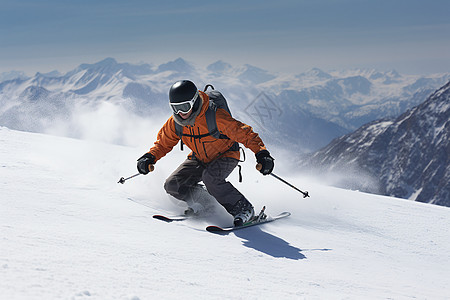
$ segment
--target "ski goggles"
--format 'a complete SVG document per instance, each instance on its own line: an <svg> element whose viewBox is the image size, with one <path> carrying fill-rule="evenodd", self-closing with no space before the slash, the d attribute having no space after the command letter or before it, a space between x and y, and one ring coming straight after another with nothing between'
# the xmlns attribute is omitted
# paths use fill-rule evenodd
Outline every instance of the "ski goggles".
<svg viewBox="0 0 450 300"><path fill-rule="evenodd" d="M177 114L181 113L186 114L191 111L199 95L198 91L197 91L193 98L190 100L177 103L170 103L172 109L175 114Z"/></svg>

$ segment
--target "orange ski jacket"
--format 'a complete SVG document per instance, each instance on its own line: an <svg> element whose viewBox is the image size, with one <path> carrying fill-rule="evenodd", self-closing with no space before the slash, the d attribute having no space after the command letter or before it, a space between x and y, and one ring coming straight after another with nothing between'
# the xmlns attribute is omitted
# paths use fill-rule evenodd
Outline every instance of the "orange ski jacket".
<svg viewBox="0 0 450 300"><path fill-rule="evenodd" d="M262 150L266 150L265 146L258 134L253 131L252 127L232 118L230 114L225 110L221 108L217 109L216 114L216 119L217 127L220 133L225 135L230 139L217 139L210 135L208 135L209 131L207 125L205 114L209 106L209 96L199 90L203 102L201 110L195 120L195 124L191 126L188 125L183 127L183 134L190 135L207 135L203 137L199 138L184 136L182 138L183 143L193 151L187 156L191 159L194 157L204 163L208 163L220 157L231 157L236 159L240 159L240 154L239 150L231 151L230 149L236 141L237 142L252 150L255 154ZM154 155L157 161L166 155L179 142L180 138L176 133L175 125L175 121L172 115L166 122L157 134L157 139L149 152Z"/></svg>

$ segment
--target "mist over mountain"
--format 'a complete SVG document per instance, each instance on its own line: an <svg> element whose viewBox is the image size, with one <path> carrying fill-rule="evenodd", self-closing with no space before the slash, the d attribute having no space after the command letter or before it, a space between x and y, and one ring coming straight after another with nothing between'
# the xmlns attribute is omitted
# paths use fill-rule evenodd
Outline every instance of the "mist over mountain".
<svg viewBox="0 0 450 300"><path fill-rule="evenodd" d="M429 94L449 79L450 74L439 74L427 76L405 76L394 71L382 72L371 70L353 70L326 72L316 68L295 75L274 74L252 65L235 66L220 60L209 65L204 70L180 58L159 65L120 63L113 58L107 58L96 63L83 64L63 75L56 71L45 74L37 73L30 78L19 72L7 74L0 78L6 78L0 84L0 125L26 131L55 133L75 137L81 137L86 124L80 124L81 115L99 113L89 121L93 127L96 120L100 122L105 115L114 121L119 130L130 127L125 123L138 119L164 120L171 114L167 106L167 95L169 87L178 79L192 79L200 89L209 82L223 93L229 102L234 117L253 126L261 134L268 145L284 145L301 153L310 152L325 146L333 139L349 132L368 122L381 118L399 115L408 109L424 101ZM117 118L113 114L120 114L124 118Z"/></svg>
<svg viewBox="0 0 450 300"><path fill-rule="evenodd" d="M25 79L27 78L26 74L22 71L10 71L8 72L0 73L0 82L1 82L14 79Z"/></svg>
<svg viewBox="0 0 450 300"><path fill-rule="evenodd" d="M341 178L336 184L340 186L347 187L429 203L446 206L450 205L450 81L434 93L424 102L406 112L397 118L389 118L375 121L365 125L352 133L336 139L326 147L316 152L307 160L302 162L302 166L323 176L330 173L349 174L346 180ZM359 174L359 178L355 178L354 174Z"/></svg>

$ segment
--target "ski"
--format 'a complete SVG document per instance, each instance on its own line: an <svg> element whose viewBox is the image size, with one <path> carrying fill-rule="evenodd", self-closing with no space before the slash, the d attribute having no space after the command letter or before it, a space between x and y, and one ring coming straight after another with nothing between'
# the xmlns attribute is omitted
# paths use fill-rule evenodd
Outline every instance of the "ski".
<svg viewBox="0 0 450 300"><path fill-rule="evenodd" d="M243 229L249 227L263 224L275 221L276 220L287 217L292 214L288 212L279 213L281 214L274 216L269 216L265 214L265 205L260 213L248 222L241 226L236 226L222 227L214 225L207 226L206 229L209 232L221 234L219 233L228 233L236 230ZM171 222L183 221L193 217L188 215L178 215L168 216L160 214L152 215L155 219L170 223Z"/></svg>
<svg viewBox="0 0 450 300"><path fill-rule="evenodd" d="M165 215L157 214L152 216L154 217L153 218L163 221L167 222L182 221L188 219L189 217L185 215L166 216Z"/></svg>
<svg viewBox="0 0 450 300"><path fill-rule="evenodd" d="M272 222L279 219L287 217L291 215L289 212L283 212L276 216L270 217L272 216L265 216L265 218L260 218L260 216L255 217L255 218L241 226L220 227L218 226L212 225L207 227L206 230L209 232L220 234L226 234L233 231L242 229L271 222Z"/></svg>

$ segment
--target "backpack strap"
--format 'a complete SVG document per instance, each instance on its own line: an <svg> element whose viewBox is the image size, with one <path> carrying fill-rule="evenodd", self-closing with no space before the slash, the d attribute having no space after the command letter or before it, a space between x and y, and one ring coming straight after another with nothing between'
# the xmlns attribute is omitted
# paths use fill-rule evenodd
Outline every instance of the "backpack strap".
<svg viewBox="0 0 450 300"><path fill-rule="evenodd" d="M209 132L210 135L217 139L229 139L226 135L222 134L218 129L216 119L216 113L218 108L216 104L214 102L210 102L209 108L208 109L205 114L207 125Z"/></svg>
<svg viewBox="0 0 450 300"><path fill-rule="evenodd" d="M175 123L175 130L176 134L180 137L180 139L184 136L186 137L197 138L199 139L210 135L217 139L229 139L227 136L221 133L220 132L217 127L216 119L216 115L217 107L215 103L211 102L210 105L205 113L205 116L207 124L208 130L209 132L206 134L196 135L184 134L183 131L183 126L182 126L176 122Z"/></svg>

